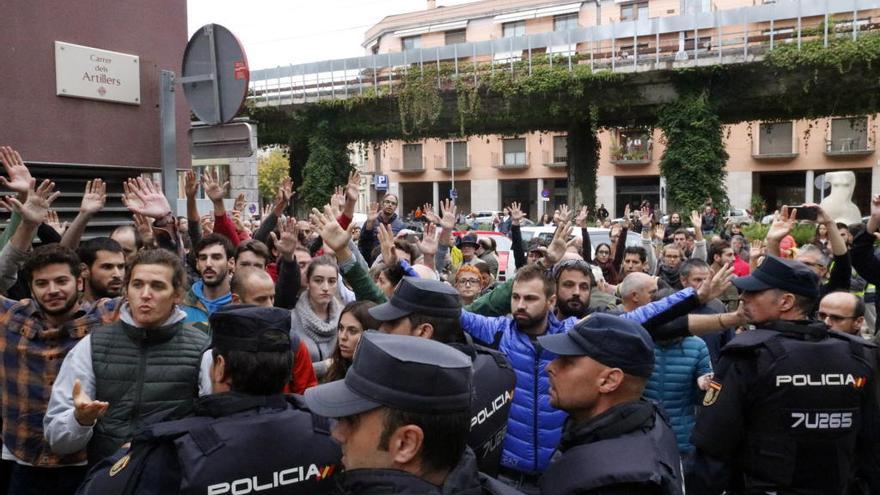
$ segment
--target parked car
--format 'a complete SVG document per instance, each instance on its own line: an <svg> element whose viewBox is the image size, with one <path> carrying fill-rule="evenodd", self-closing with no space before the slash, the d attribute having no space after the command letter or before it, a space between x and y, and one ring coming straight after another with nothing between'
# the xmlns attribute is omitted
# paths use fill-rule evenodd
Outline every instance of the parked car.
<svg viewBox="0 0 880 495"><path fill-rule="evenodd" d="M552 240L556 228L548 226L537 226L533 227L521 227L523 242L527 245L530 240L536 236L548 243ZM609 233L610 229L592 227L587 229L590 236L591 250L591 255L595 256L595 249L598 244L605 243L610 243ZM641 235L631 231L627 232L626 246L641 246ZM580 228L572 228L572 235L579 238L583 235Z"/></svg>
<svg viewBox="0 0 880 495"><path fill-rule="evenodd" d="M754 222L754 220L746 209L737 209L731 208L727 213L727 214L724 218L725 222L730 221L734 223L740 224L744 223L749 224Z"/></svg>
<svg viewBox="0 0 880 495"><path fill-rule="evenodd" d="M484 224L489 224L491 225L495 216L501 217L501 212L492 210L487 210L483 211L472 212L473 217L469 218L469 223Z"/></svg>

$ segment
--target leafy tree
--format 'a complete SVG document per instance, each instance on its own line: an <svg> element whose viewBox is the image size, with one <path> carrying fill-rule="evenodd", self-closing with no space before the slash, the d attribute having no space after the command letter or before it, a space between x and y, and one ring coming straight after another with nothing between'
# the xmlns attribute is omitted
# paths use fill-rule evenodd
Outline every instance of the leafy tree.
<svg viewBox="0 0 880 495"><path fill-rule="evenodd" d="M725 165L729 157L723 142L722 125L717 113L710 103L705 92L698 95L686 95L660 108L658 124L665 136L666 146L660 165L661 172L666 179L670 210L675 206L680 211L700 210L707 197L711 197L715 206L722 212L729 202L724 184L725 173Z"/></svg>
<svg viewBox="0 0 880 495"><path fill-rule="evenodd" d="M259 158L258 163L258 187L260 195L264 200L270 200L275 197L279 186L284 178L289 176L290 167L288 158L283 150L277 148Z"/></svg>
<svg viewBox="0 0 880 495"><path fill-rule="evenodd" d="M303 182L299 189L299 195L306 208L320 208L328 202L335 186L345 184L353 167L350 161L347 143L330 131L328 122L321 122L309 138L309 155L303 171Z"/></svg>

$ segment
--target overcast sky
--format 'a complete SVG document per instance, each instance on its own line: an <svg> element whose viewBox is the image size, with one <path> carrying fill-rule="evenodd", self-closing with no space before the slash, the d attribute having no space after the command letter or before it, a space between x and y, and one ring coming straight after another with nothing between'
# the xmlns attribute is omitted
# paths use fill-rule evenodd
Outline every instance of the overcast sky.
<svg viewBox="0 0 880 495"><path fill-rule="evenodd" d="M200 26L211 23L221 24L234 33L243 44L251 70L329 59L361 56L365 54L362 44L366 30L386 16L426 9L426 0L254 0L244 2L237 0L188 0L188 29L190 37ZM462 4L474 0L437 0L438 6Z"/></svg>

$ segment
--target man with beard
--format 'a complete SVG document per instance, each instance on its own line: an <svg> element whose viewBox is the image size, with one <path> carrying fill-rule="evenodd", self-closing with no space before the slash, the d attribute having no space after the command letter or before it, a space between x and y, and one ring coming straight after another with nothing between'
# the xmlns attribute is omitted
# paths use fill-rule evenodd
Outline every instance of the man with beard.
<svg viewBox="0 0 880 495"><path fill-rule="evenodd" d="M182 308L187 314L187 323L206 323L210 314L220 307L231 302L232 298L230 288L230 272L233 268L235 249L227 237L219 234L211 234L201 239L195 246L197 269L202 279L193 284L183 300Z"/></svg>
<svg viewBox="0 0 880 495"><path fill-rule="evenodd" d="M53 453L45 439L41 420L46 411L53 383L57 376L64 357L92 328L115 319L115 300L104 300L96 304L79 302L77 287L81 268L80 261L73 250L54 244L38 247L26 260L22 274L32 293L32 299L14 300L0 297L0 401L2 405L2 459L15 462L7 494L73 494L85 473L85 454L60 455ZM17 253L28 253L31 248L31 240L41 222L45 221L49 206L59 193L51 193L54 185L46 180L34 191L34 182L19 156L8 148L0 148L0 153L8 178L3 178L4 187L28 196L23 205L18 199L8 198L0 202L5 207L18 213L22 221L9 240Z"/></svg>
<svg viewBox="0 0 880 495"><path fill-rule="evenodd" d="M395 194L387 193L383 198L380 205L376 205L375 210L369 211L367 219L364 224L358 244L359 249L366 259L371 263L373 259L373 250L380 245L377 230L378 226L377 222L390 226L395 237L400 230L404 228L403 222L396 213L398 206L399 199Z"/></svg>
<svg viewBox="0 0 880 495"><path fill-rule="evenodd" d="M87 241L78 249L77 253L83 265L82 276L84 283L82 301L91 302L104 298L119 297L122 293L126 259L123 249L119 243L107 237L98 237Z"/></svg>
<svg viewBox="0 0 880 495"><path fill-rule="evenodd" d="M595 279L590 267L585 261L578 259L568 259L561 262L554 267L553 275L556 282L556 293L557 297L555 315L560 321L572 317L579 319L588 314L592 288L595 284Z"/></svg>

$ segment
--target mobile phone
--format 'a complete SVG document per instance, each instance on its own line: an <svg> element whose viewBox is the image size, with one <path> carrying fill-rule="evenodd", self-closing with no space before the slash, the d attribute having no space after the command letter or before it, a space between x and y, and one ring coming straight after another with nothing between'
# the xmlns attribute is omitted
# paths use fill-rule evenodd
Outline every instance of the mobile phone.
<svg viewBox="0 0 880 495"><path fill-rule="evenodd" d="M799 220L812 221L816 221L818 216L818 208L814 206L802 205L796 206L788 206L789 212L793 209L797 209L796 219Z"/></svg>

